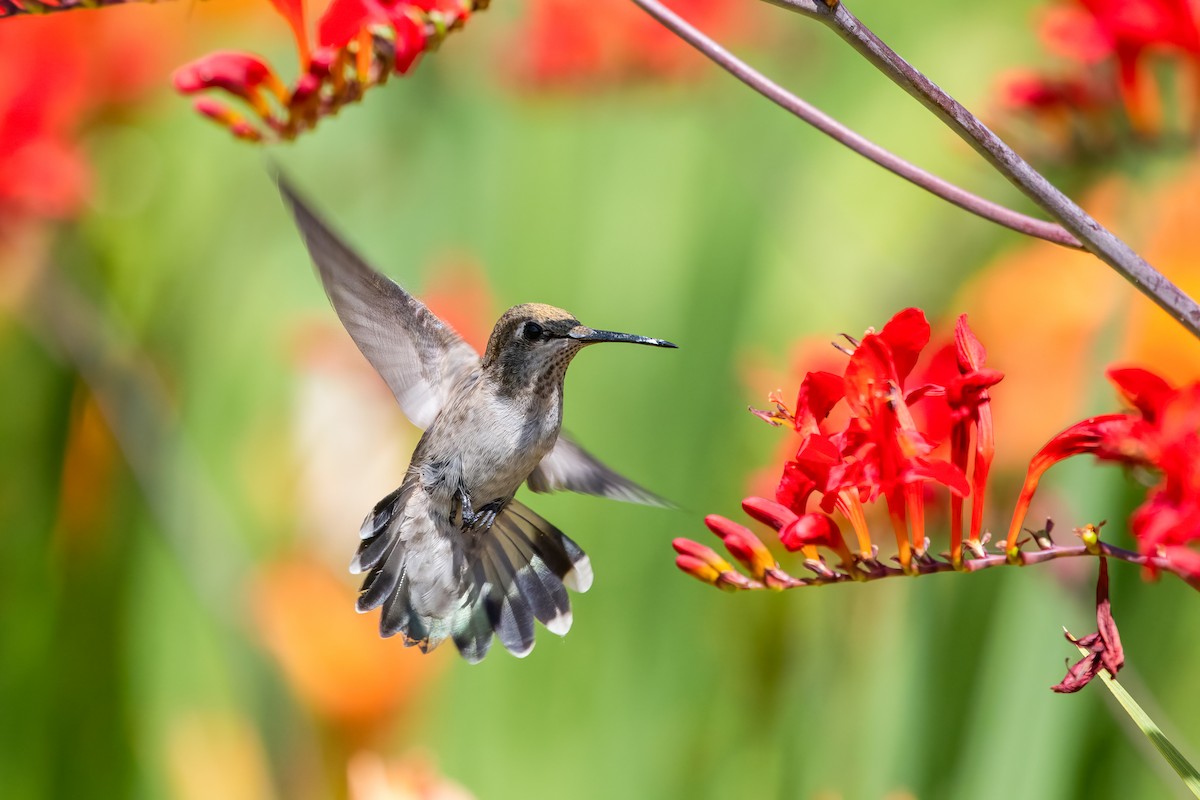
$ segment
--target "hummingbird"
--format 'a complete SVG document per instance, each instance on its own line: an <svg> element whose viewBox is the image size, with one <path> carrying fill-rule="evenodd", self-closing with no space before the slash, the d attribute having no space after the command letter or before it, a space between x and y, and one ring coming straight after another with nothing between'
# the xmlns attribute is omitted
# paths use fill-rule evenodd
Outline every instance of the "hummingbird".
<svg viewBox="0 0 1200 800"><path fill-rule="evenodd" d="M404 644L429 652L449 638L469 663L483 660L495 636L514 656L524 657L534 648L534 619L559 636L567 634L573 620L566 588L585 593L592 583L592 568L583 550L555 526L513 498L522 482L535 492L566 490L648 505L671 505L608 467L561 432L565 371L583 347L607 341L676 348L666 340L590 328L563 309L533 302L509 308L496 323L483 356L411 294L367 264L279 177L278 182L336 314L362 353L383 378L411 423L424 430L400 486L374 506L361 525L359 545L349 570L366 574L355 606L361 614L379 607L381 636L401 635Z"/></svg>

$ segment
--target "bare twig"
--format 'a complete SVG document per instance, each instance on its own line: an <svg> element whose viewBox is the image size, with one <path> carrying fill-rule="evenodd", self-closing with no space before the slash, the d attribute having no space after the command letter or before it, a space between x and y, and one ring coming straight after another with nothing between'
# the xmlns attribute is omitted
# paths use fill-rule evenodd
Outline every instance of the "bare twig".
<svg viewBox="0 0 1200 800"><path fill-rule="evenodd" d="M891 567L874 560L859 560L854 575L842 570L833 570L821 564L822 568L812 577L796 578L776 570L772 587L750 580L725 580L724 585L735 589L796 588L837 583L870 581L893 577L921 575L957 571L970 573L1001 566L1030 566L1063 558L1095 556L1106 557L1176 575L1194 588L1200 590L1200 581L1167 559L1148 556L1101 542L1091 546L1084 544L1066 547L1051 544L1036 551L1020 552L1014 556L1002 555L991 555L965 560L959 568L948 560L929 557L913 560L909 573L898 567Z"/></svg>
<svg viewBox="0 0 1200 800"><path fill-rule="evenodd" d="M873 65L924 105L1023 192L1073 234L1091 252L1110 266L1194 334L1200 338L1200 306L1132 250L1128 245L1098 223L1035 170L963 106L897 54L864 25L838 0L766 0L773 4L818 20L832 29Z"/></svg>
<svg viewBox="0 0 1200 800"><path fill-rule="evenodd" d="M118 5L122 5L132 2L152 2L156 0L53 0L49 2L43 2L39 0L0 0L0 19L4 19L17 16L40 15L76 10L97 8Z"/></svg>
<svg viewBox="0 0 1200 800"><path fill-rule="evenodd" d="M975 195L916 166L865 138L800 98L784 89L739 59L656 0L632 0L640 7L673 32L734 77L790 113L867 159L939 197L967 211L1016 231L1068 247L1083 249L1079 241L1061 226L1031 217Z"/></svg>

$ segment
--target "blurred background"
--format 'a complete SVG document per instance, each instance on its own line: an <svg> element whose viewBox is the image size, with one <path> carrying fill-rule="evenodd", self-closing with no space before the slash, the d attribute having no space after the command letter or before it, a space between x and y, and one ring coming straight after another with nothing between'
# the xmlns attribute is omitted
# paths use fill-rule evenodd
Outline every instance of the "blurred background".
<svg viewBox="0 0 1200 800"><path fill-rule="evenodd" d="M704 537L703 514L736 516L743 495L772 491L785 435L745 413L775 389L793 398L806 366L838 332L857 334L908 305L922 306L942 332L964 311L1007 380L994 390L998 456L987 527L1003 533L1029 456L1053 433L1084 415L1118 408L1102 369L1115 360L1138 360L1179 381L1200 378L1200 347L1095 260L1003 231L933 199L839 148L728 78L624 3L497 2L411 72L288 146L251 147L203 120L169 87L172 69L212 49L261 51L286 74L295 57L287 28L267 4L210 0L0 21L0 534L0 795L4 797L336 798L787 797L818 798L1083 798L1181 796L1183 789L1099 685L1068 697L1049 692L1075 654L1060 634L1093 630L1093 561L731 597L700 585L673 568L672 537ZM353 613L357 581L346 570L365 511L397 485L418 436L337 323L266 172L276 162L361 252L480 344L504 307L529 300L567 307L590 325L671 338L680 350L597 348L578 358L567 382L566 429L613 466L681 506L670 512L569 495L523 498L587 549L597 574L593 590L574 599L575 627L564 640L539 629L537 649L524 661L500 651L469 667L447 646L426 658L376 634L377 618ZM1135 107L1122 95L1098 107L1040 97L1035 76L1073 68L1044 44L1047 4L858 1L853 11L936 81L1007 134L1050 175L1192 294L1200 289L1200 177L1187 138L1190 111L1172 112L1172 53L1153 63L1162 109ZM970 189L1027 211L1029 204L920 108L820 26L760 2L680 0L677 9L790 88L887 147ZM1200 757L1199 597L1178 579L1146 583L1132 566L1113 565L1113 601L1129 661L1122 679L1188 755ZM1106 539L1130 546L1123 522L1145 494L1133 475L1080 460L1051 471L1029 520L1053 516L1062 530L1107 518Z"/></svg>

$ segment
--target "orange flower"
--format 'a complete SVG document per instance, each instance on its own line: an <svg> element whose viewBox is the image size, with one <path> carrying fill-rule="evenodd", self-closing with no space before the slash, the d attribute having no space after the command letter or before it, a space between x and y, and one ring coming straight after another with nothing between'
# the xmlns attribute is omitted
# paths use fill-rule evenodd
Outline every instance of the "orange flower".
<svg viewBox="0 0 1200 800"><path fill-rule="evenodd" d="M328 569L304 557L291 557L270 565L255 578L253 589L255 619L268 649L274 655L295 692L315 712L354 739L365 739L378 732L423 692L445 663L443 657L427 657L379 638L376 625L370 618L352 613L356 591L333 576Z"/></svg>

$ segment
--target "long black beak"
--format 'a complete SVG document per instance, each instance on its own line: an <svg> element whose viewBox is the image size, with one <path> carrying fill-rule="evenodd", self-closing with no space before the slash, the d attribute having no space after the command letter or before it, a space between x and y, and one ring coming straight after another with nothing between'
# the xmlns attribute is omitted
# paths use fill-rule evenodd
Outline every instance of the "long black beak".
<svg viewBox="0 0 1200 800"><path fill-rule="evenodd" d="M639 344L670 348L676 348L678 346L666 340L624 333L592 329L581 325L574 328L567 334L569 338L586 343L613 342L621 342Z"/></svg>

